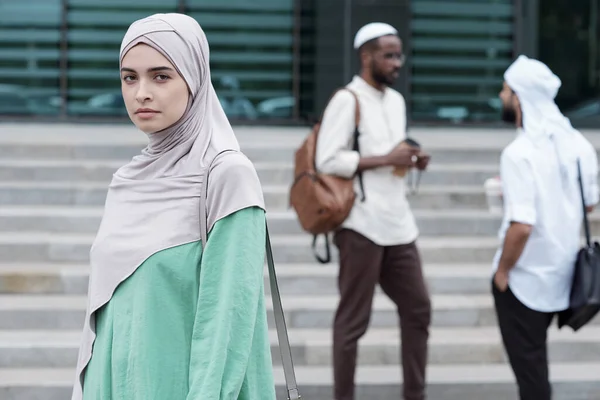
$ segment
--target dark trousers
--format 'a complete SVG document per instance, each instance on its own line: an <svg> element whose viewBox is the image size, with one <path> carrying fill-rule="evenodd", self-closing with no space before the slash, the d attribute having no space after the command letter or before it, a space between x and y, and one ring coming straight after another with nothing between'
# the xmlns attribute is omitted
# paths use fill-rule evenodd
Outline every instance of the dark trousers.
<svg viewBox="0 0 600 400"><path fill-rule="evenodd" d="M547 351L547 331L552 321L554 313L545 313L532 310L525 306L517 299L509 288L504 292L500 292L493 283L492 288L495 301L496 312L504 346L517 381L520 396L520 400L551 400L552 391L549 379Z"/></svg>
<svg viewBox="0 0 600 400"><path fill-rule="evenodd" d="M340 300L334 321L333 340L334 390L336 400L354 400L354 379L357 357L357 342L366 332L369 324L375 287L379 283L386 295L396 304L400 321L401 337L401 359L403 367L403 388L405 400L425 400L425 375L427 359L427 346L431 313L430 299L423 276L418 248L414 242L406 245L383 247L376 244L356 232L345 229L338 232L335 237L335 243L340 251L340 268L338 282L340 294Z"/></svg>

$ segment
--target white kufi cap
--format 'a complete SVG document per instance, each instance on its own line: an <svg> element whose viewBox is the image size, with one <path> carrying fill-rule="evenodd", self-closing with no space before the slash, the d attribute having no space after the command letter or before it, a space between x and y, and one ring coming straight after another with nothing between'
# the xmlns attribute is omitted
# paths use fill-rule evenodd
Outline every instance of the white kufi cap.
<svg viewBox="0 0 600 400"><path fill-rule="evenodd" d="M397 35L398 33L396 29L390 25L385 23L376 22L374 23L370 23L362 27L356 34L354 41L354 48L358 49L365 43L369 41L383 36L390 35Z"/></svg>

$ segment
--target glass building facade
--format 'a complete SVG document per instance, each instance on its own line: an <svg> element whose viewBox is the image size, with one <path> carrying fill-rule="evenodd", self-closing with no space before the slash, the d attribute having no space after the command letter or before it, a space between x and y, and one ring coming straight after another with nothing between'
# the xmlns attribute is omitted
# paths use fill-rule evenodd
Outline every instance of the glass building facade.
<svg viewBox="0 0 600 400"><path fill-rule="evenodd" d="M120 42L129 24L152 13L182 12L193 16L205 30L210 44L212 80L225 110L232 121L242 123L307 123L319 116L332 91L349 80L358 68L357 56L351 46L354 34L359 27L371 21L385 21L399 28L403 40L407 63L396 86L406 97L411 124L493 124L499 121L500 104L497 95L501 87L503 71L519 53L534 56L545 62L562 78L563 85L556 102L578 125L593 125L600 117L600 75L598 49L599 0L579 0L569 4L561 0L365 0L131 0L30 0L23 2L0 0L0 119L87 120L126 120L126 114L120 92L118 57Z"/></svg>

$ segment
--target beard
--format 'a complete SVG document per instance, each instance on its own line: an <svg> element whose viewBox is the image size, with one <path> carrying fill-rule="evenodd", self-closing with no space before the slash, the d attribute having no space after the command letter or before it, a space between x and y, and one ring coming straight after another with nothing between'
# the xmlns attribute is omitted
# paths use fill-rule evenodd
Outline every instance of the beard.
<svg viewBox="0 0 600 400"><path fill-rule="evenodd" d="M372 77L374 81L380 84L384 85L391 86L395 83L396 79L391 73L388 75L385 74L378 69L377 68L376 64L373 62L371 65Z"/></svg>
<svg viewBox="0 0 600 400"><path fill-rule="evenodd" d="M501 117L503 121L508 123L515 124L516 122L516 113L514 109L509 107L504 106L502 110L502 117Z"/></svg>

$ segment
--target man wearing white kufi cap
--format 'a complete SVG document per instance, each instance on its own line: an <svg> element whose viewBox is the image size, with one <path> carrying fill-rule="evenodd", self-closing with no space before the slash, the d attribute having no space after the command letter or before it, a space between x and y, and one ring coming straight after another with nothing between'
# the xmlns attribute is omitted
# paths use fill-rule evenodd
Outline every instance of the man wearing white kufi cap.
<svg viewBox="0 0 600 400"><path fill-rule="evenodd" d="M357 50L364 44L369 41L379 38L383 36L390 35L394 36L398 34L397 30L389 24L377 22L375 23L371 23L364 26L359 30L355 36L354 44L354 48Z"/></svg>
<svg viewBox="0 0 600 400"><path fill-rule="evenodd" d="M320 127L316 149L316 166L320 173L347 178L359 177L355 180L358 196L348 218L335 233L335 242L340 254L339 286L340 300L334 322L333 336L334 400L353 400L358 341L366 332L370 320L373 297L378 282L386 294L396 305L401 322L402 338L403 390L405 400L425 400L425 376L431 308L429 295L424 281L419 253L416 243L419 233L406 196L407 189L404 176L411 169L425 170L430 157L420 150L418 143L406 137L406 108L403 96L390 87L397 79L404 60L401 41L395 28L385 23L372 23L363 27L355 34L354 47L360 56L361 70L344 89L335 93L325 110ZM359 104L358 147L354 146L356 100Z"/></svg>
<svg viewBox="0 0 600 400"><path fill-rule="evenodd" d="M504 203L504 217L500 234L503 243L494 260L493 292L498 320L505 348L517 380L521 400L550 400L552 392L548 376L547 331L555 314L568 308L575 260L577 256L583 211L579 189L577 160L580 159L585 202L589 212L598 201L598 172L596 152L591 145L570 123L553 101L561 85L560 79L540 61L521 56L504 73L505 82L500 94L503 104L503 120L516 124L518 135L504 150L501 157L501 178Z"/></svg>

